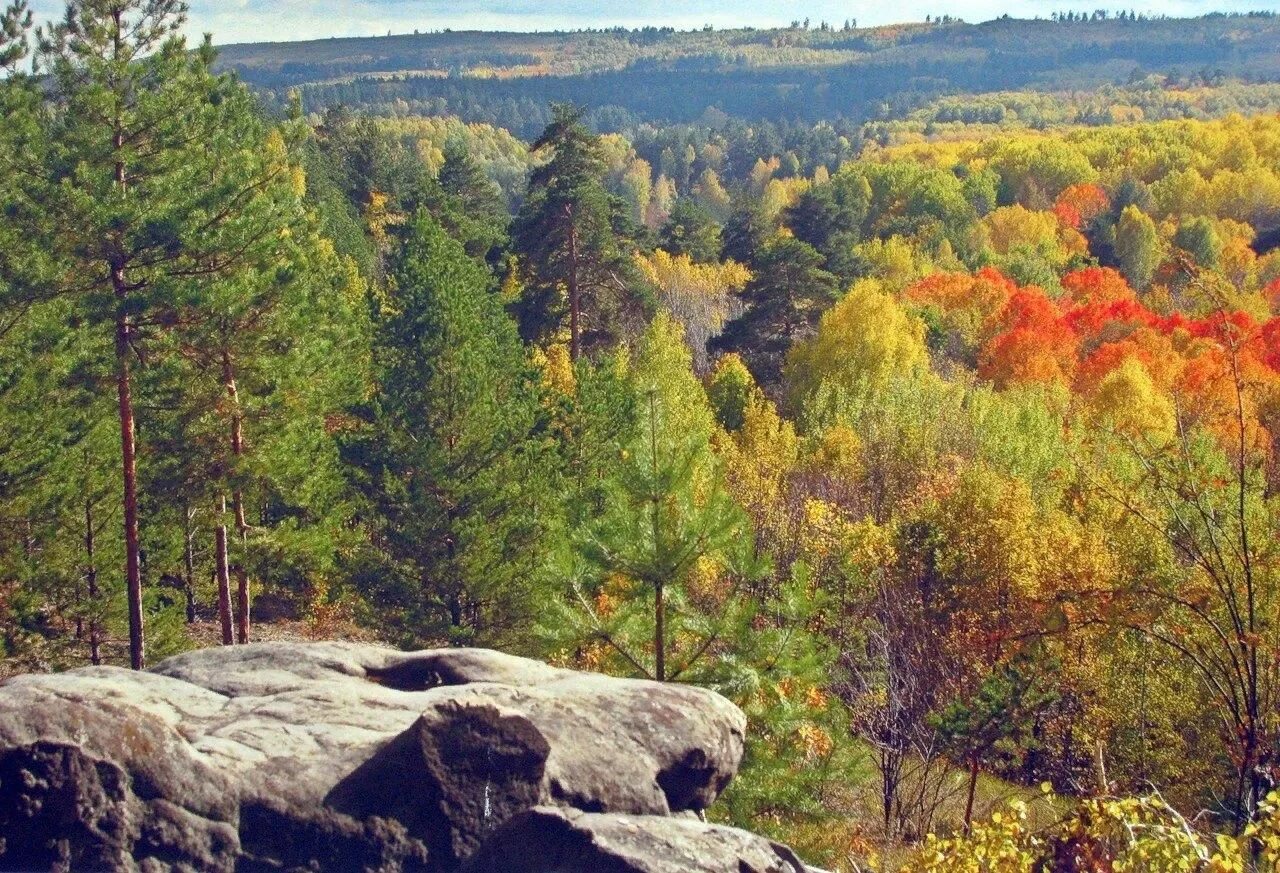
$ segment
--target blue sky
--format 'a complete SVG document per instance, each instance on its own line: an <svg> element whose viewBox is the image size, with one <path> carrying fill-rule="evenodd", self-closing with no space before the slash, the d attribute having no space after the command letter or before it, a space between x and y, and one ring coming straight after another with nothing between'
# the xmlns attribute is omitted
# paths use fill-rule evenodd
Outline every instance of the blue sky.
<svg viewBox="0 0 1280 873"><path fill-rule="evenodd" d="M684 29L710 24L720 27L784 25L796 17L839 22L852 17L864 25L921 20L928 14L951 14L969 21L987 20L1006 13L1020 17L1048 16L1058 9L1132 8L1144 12L1194 16L1208 12L1267 8L1280 10L1280 0L1167 0L1155 3L1090 0L898 0L894 2L855 2L835 0L784 2L777 0L518 0L190 0L192 34L210 31L218 43L376 35L438 29L526 30L608 26L670 25ZM37 15L57 16L63 5L56 0L35 0Z"/></svg>

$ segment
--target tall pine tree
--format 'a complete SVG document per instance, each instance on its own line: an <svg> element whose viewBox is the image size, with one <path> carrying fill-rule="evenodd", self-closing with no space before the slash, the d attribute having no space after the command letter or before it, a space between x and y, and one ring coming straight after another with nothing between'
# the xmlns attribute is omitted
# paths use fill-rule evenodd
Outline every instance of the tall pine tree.
<svg viewBox="0 0 1280 873"><path fill-rule="evenodd" d="M175 326L201 319L212 289L221 294L230 279L278 258L281 235L300 193L293 167L270 145L267 129L249 92L230 77L213 74L214 53L208 41L192 52L179 34L185 20L186 5L176 0L69 0L64 19L41 33L35 63L45 75L40 103L23 100L11 125L21 134L11 148L24 167L6 194L5 221L45 250L51 267L34 278L5 276L15 308L60 296L74 301L76 322L109 338L114 347L99 364L112 377L119 428L121 501L131 663L138 668L145 663L140 493L139 391L153 378L145 372L168 356Z"/></svg>
<svg viewBox="0 0 1280 873"><path fill-rule="evenodd" d="M823 270L823 256L810 245L791 237L777 236L762 249L753 265L753 276L742 295L748 307L741 316L727 324L723 333L709 343L712 351L739 353L759 383L769 389L779 385L786 356L793 344L812 335L823 313L836 299L836 277Z"/></svg>
<svg viewBox="0 0 1280 873"><path fill-rule="evenodd" d="M524 293L517 307L523 335L532 340L551 338L567 327L571 359L576 360L586 351L615 341L637 310L630 256L614 228L623 209L602 186L607 169L598 138L584 126L580 108L561 105L554 107L553 120L534 147L534 153L548 156L548 160L533 170L525 203L513 227L513 239L525 282Z"/></svg>
<svg viewBox="0 0 1280 873"><path fill-rule="evenodd" d="M385 630L406 644L437 640L495 642L517 640L539 610L545 534L550 522L545 417L535 374L486 271L430 217L421 213L413 222L393 269L391 294L376 317L375 362L379 393L370 407L362 410L363 426L345 439L344 454L356 484L368 500L371 552L355 579Z"/></svg>

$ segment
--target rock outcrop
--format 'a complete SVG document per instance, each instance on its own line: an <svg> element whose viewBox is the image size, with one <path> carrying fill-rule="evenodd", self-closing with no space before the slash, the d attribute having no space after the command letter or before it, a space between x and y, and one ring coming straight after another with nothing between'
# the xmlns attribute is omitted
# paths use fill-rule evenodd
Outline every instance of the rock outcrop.
<svg viewBox="0 0 1280 873"><path fill-rule="evenodd" d="M701 689L601 677L483 650L440 650L407 654L365 645L279 643L201 650L165 661L149 673L92 667L56 675L22 676L0 685L0 870L86 869L251 871L262 870L580 871L804 873L805 868L789 850L746 832L705 824L697 814L713 802L736 772L742 753L745 717L726 699Z"/></svg>

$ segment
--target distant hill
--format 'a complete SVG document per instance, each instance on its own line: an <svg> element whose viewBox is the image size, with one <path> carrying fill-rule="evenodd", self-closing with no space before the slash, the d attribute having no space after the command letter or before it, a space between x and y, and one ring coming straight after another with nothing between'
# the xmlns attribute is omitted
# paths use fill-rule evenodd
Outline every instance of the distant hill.
<svg viewBox="0 0 1280 873"><path fill-rule="evenodd" d="M1231 78L1250 83L1280 81L1280 19L1273 13L1149 19L1124 14L1120 17L1033 21L1005 18L980 24L945 21L866 29L787 29L678 32L668 29L533 33L448 32L414 35L226 46L220 63L273 98L297 87L310 111L337 104L390 114L456 115L470 121L494 123L526 138L545 124L547 103L570 100L591 107L597 127L616 130L642 123L681 123L728 118L797 122L894 120L944 97L1008 91L1087 91L1161 74L1180 86Z"/></svg>

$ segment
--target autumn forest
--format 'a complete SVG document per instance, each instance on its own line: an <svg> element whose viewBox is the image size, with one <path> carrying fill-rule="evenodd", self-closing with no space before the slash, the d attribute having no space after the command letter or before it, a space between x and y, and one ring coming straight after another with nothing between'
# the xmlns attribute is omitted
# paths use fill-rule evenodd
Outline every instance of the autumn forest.
<svg viewBox="0 0 1280 873"><path fill-rule="evenodd" d="M66 17L43 25L17 0L0 24L0 678L102 663L138 668L191 648L277 638L377 640L400 648L483 645L580 669L713 688L743 708L750 720L743 773L707 815L787 841L809 861L838 871L1273 871L1280 862L1280 284L1280 85L1274 13L1177 20L1102 12L977 26L942 18L896 29L802 21L776 31L614 31L548 35L435 34L293 49L203 44L184 38L179 0L68 0ZM1034 78L1007 60L1020 32L1052 42L1052 27L1071 34Z"/></svg>

